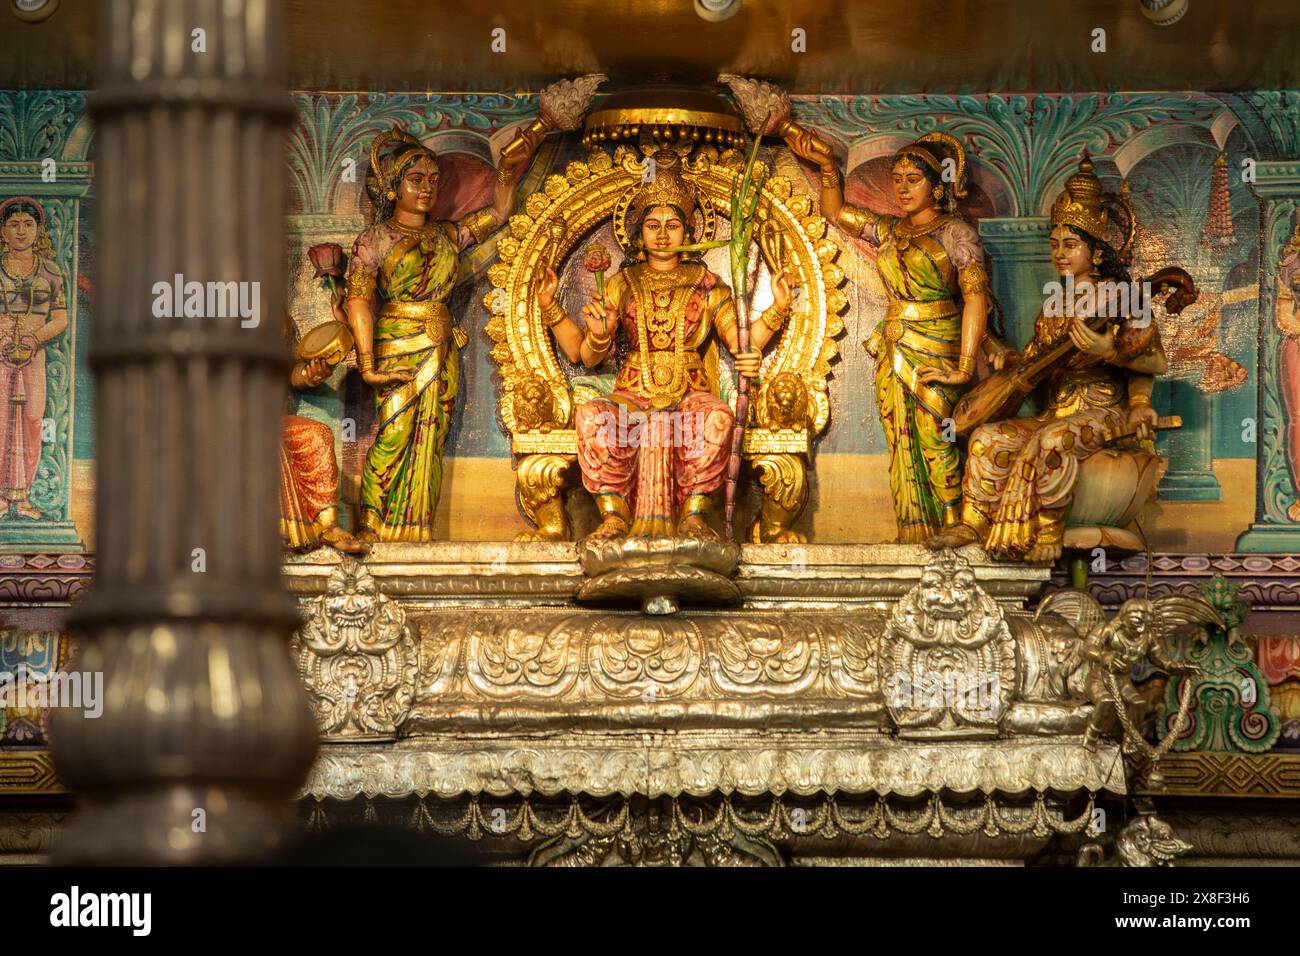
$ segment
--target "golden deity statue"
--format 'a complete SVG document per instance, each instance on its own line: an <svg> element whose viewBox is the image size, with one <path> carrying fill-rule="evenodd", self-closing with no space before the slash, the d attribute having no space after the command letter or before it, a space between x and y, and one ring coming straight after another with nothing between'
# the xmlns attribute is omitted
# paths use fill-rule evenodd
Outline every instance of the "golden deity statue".
<svg viewBox="0 0 1300 956"><path fill-rule="evenodd" d="M845 203L840 175L828 144L788 119L781 125L780 133L795 154L820 166L822 216L876 248L876 265L889 300L885 318L864 344L876 361L875 394L889 452L890 483L901 542L922 542L940 529L960 522L961 473L958 447L946 423L964 387L973 381L979 349L988 346L993 367L1001 367L1002 349L984 344L989 301L986 257L976 229L956 213L956 202L967 195L966 152L955 138L936 131L897 151L892 162L892 190L904 217L879 214Z"/></svg>
<svg viewBox="0 0 1300 956"><path fill-rule="evenodd" d="M968 394L957 414L959 430L1017 409L1035 382L1042 382L1042 414L977 424L970 437L963 487L962 523L931 538L930 547L955 547L978 540L994 556L1033 561L1053 561L1062 554L1066 520L1075 495L1081 464L1123 433L1148 437L1158 419L1149 401L1155 377L1168 367L1148 295L1139 291L1126 268L1136 224L1127 199L1104 192L1086 155L1052 206L1050 241L1053 266L1061 278L1062 296L1050 300L1035 321L1034 334L1021 355L1006 356L1015 369L992 377ZM1166 310L1176 313L1196 297L1190 277L1180 269L1169 267L1146 280L1156 292L1178 289L1166 302ZM1118 249L1106 238L1112 225L1109 207L1119 208L1125 237Z"/></svg>
<svg viewBox="0 0 1300 956"><path fill-rule="evenodd" d="M729 287L692 252L681 249L696 242L694 219L701 204L694 188L682 178L677 154L664 150L654 155L654 177L633 194L624 224L615 226L629 260L581 310L581 323L557 303L558 276L548 265L539 272L535 295L556 343L571 362L595 369L613 354L620 334L629 347L610 390L577 407L574 416L579 464L584 485L595 497L602 520L591 540L631 537L719 537L709 520L714 495L726 480L736 416L719 394L715 373L705 358L713 332L734 356L737 374L758 377L764 347L780 331L790 313L791 285L784 273L772 277L773 304L750 323L748 350L741 351L736 307Z"/></svg>
<svg viewBox="0 0 1300 956"><path fill-rule="evenodd" d="M596 515L612 534L635 524L640 482L660 481L640 463L659 464L642 439L647 426L678 428L681 459L658 527L702 534L711 523L705 512L681 513L722 504L713 530L726 529L729 504L749 528L741 533L754 542L806 542L807 527L795 527L809 496L811 455L831 416L829 383L848 298L840 289L847 277L835 261L841 250L809 197L744 146L742 116L721 96L665 85L611 93L584 121L585 156L571 160L523 200L487 274L494 287L482 300L492 315L486 329L501 378L500 416L516 459L515 501L531 526L520 540L565 540L589 521L588 488L612 492ZM627 551L664 566L705 561L724 578L733 572L740 549L697 537L616 537L582 546L583 568L594 579L623 562ZM650 173L649 159L670 149L659 188L684 188L677 215L654 212L639 223ZM746 295L737 294L734 277L737 225L752 227ZM721 482L726 493L716 494L718 477L703 474L710 450L727 427L731 445ZM589 456L602 436L616 444L623 480L603 482L596 473L612 466ZM600 289L611 259L602 243L622 248L628 268ZM723 350L763 353L760 379L747 377L758 367L743 356L731 367L718 357ZM589 331L607 351L595 368L586 367L582 340ZM669 229L693 247L681 250L641 233ZM788 310L778 335L747 320L768 307L772 325ZM605 399L582 419L587 428L581 455L577 411L597 396ZM741 323L756 330L753 342L741 347ZM694 393L721 398L724 408L690 396ZM557 299L577 321L563 323ZM737 215L736 198L748 195L751 201ZM694 488L676 500L689 473ZM663 492L645 493L647 508Z"/></svg>

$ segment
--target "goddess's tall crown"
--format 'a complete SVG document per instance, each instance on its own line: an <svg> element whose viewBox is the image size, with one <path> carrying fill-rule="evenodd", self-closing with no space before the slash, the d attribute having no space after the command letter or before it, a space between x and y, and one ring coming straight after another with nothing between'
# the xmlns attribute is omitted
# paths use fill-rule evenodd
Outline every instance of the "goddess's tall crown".
<svg viewBox="0 0 1300 956"><path fill-rule="evenodd" d="M630 207L639 221L647 210L662 205L673 205L680 209L688 221L697 209L698 203L695 191L682 177L678 169L678 156L671 151L661 150L654 155L654 177L639 189L633 198Z"/></svg>
<svg viewBox="0 0 1300 956"><path fill-rule="evenodd" d="M419 140L395 124L391 130L382 132L376 136L372 143L370 153L370 170L366 177L366 190L372 201L379 202L385 193L393 188L408 164L418 157L427 157L436 170L437 162L435 154Z"/></svg>
<svg viewBox="0 0 1300 956"><path fill-rule="evenodd" d="M1095 239L1105 239L1109 223L1107 208L1109 198L1094 171L1094 165L1086 152L1079 165L1079 170L1067 179L1064 189L1054 202L1051 212L1051 222L1053 226L1065 224L1079 228Z"/></svg>
<svg viewBox="0 0 1300 956"><path fill-rule="evenodd" d="M1121 261L1127 261L1132 247L1136 224L1131 204L1126 197L1106 192L1094 171L1094 165L1085 150L1077 171L1066 180L1065 186L1054 202L1051 211L1051 226L1066 225L1079 229L1094 239L1106 241L1110 222L1108 207L1117 205L1124 213L1127 221L1123 223L1125 239L1119 252Z"/></svg>

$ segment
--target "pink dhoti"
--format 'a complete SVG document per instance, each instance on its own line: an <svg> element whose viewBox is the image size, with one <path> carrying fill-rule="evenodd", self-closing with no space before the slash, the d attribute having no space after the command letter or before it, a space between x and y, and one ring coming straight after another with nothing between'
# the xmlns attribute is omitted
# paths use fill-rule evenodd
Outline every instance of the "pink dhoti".
<svg viewBox="0 0 1300 956"><path fill-rule="evenodd" d="M11 501L24 502L35 477L42 449L42 424L46 402L45 359L43 350L38 350L26 366L17 368L0 362L0 497Z"/></svg>
<svg viewBox="0 0 1300 956"><path fill-rule="evenodd" d="M630 534L640 537L673 534L683 504L689 496L715 493L725 479L734 419L730 406L706 391L689 391L673 409L651 411L643 398L621 390L578 407L574 419L578 438L578 459L585 487L595 496L616 495L628 502L634 516Z"/></svg>

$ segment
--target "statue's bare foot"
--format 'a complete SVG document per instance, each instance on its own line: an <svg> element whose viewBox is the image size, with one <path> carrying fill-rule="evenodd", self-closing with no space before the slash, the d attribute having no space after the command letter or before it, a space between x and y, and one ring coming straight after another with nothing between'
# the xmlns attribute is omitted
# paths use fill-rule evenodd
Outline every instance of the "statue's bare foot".
<svg viewBox="0 0 1300 956"><path fill-rule="evenodd" d="M950 548L954 549L979 541L978 531L962 522L943 528L926 540L925 547L936 551Z"/></svg>
<svg viewBox="0 0 1300 956"><path fill-rule="evenodd" d="M358 536L354 536L338 526L330 526L321 535L321 542L341 552L352 554L366 554L370 549L370 543L361 540Z"/></svg>
<svg viewBox="0 0 1300 956"><path fill-rule="evenodd" d="M368 551L372 545L379 541L379 535L372 529L368 528L364 528L353 536L356 541L363 546Z"/></svg>
<svg viewBox="0 0 1300 956"><path fill-rule="evenodd" d="M684 537L692 537L707 540L719 540L720 536L708 523L703 515L696 513L684 516L679 522L677 528L678 535Z"/></svg>
<svg viewBox="0 0 1300 956"><path fill-rule="evenodd" d="M1025 560L1030 563L1052 562L1058 559L1064 551L1061 543L1049 544L1038 544L1034 545L1025 556Z"/></svg>
<svg viewBox="0 0 1300 956"><path fill-rule="evenodd" d="M626 537L629 530L629 525L625 520L616 515L607 515L598 527L587 536L588 540L611 540Z"/></svg>
<svg viewBox="0 0 1300 956"><path fill-rule="evenodd" d="M39 520L44 517L43 513L37 508L29 502L23 502L18 504L16 510L18 515L34 520Z"/></svg>

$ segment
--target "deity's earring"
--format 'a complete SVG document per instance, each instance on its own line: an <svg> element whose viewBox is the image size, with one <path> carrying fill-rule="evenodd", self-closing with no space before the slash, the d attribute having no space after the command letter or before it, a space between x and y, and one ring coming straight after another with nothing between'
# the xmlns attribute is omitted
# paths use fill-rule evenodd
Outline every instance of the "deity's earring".
<svg viewBox="0 0 1300 956"><path fill-rule="evenodd" d="M1092 255L1092 262L1094 266L1099 266L1102 260L1102 256L1099 251L1095 251Z"/></svg>
<svg viewBox="0 0 1300 956"><path fill-rule="evenodd" d="M937 201L943 199L944 191L942 186L935 186L932 190L932 196Z"/></svg>
<svg viewBox="0 0 1300 956"><path fill-rule="evenodd" d="M393 200L396 198L396 194L395 190L387 190L386 196L389 200Z"/></svg>

